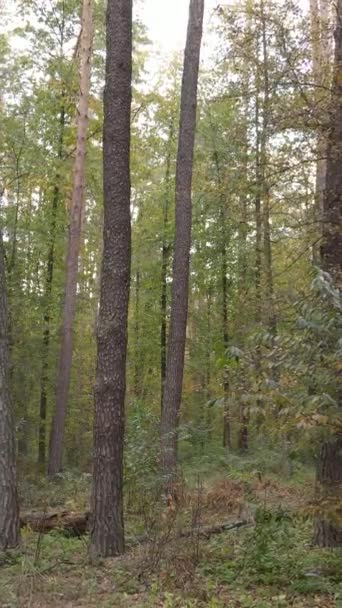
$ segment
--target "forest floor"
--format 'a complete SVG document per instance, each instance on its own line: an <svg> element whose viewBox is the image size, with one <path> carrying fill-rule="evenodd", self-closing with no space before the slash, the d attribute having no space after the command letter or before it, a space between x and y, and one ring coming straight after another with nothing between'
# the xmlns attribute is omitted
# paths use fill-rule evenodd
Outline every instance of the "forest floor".
<svg viewBox="0 0 342 608"><path fill-rule="evenodd" d="M87 554L87 537L67 538L58 531L42 535L23 529L22 550L8 554L0 566L0 608L158 608L288 608L342 608L342 551L314 548L311 544L312 522L309 510L313 484L310 476L296 475L286 480L274 474L264 476L255 471L245 472L241 469L228 475L222 472L201 482L199 477L186 484L179 504L160 505L156 500L147 502L139 495L129 494L127 509L127 553L122 557L90 563ZM21 490L26 507L41 509L85 509L89 488L89 476L68 476L57 483L26 483ZM246 526L202 537L201 528L241 520L249 522ZM180 537L180 530L186 531L186 536Z"/></svg>

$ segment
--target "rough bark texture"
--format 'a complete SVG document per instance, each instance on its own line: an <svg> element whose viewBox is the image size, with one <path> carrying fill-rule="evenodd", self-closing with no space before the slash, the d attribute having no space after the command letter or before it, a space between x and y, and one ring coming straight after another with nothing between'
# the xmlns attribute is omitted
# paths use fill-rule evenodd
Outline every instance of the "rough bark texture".
<svg viewBox="0 0 342 608"><path fill-rule="evenodd" d="M317 470L317 486L316 497L318 501L318 508L323 511L323 515L315 521L314 534L314 543L321 546L333 547L342 546L341 506L342 502L342 437L335 437L323 444L319 456Z"/></svg>
<svg viewBox="0 0 342 608"><path fill-rule="evenodd" d="M72 358L72 338L77 286L78 262L81 238L81 230L84 201L84 183L86 148L86 135L88 123L88 103L90 84L90 67L93 33L92 0L83 0L80 45L80 83L79 102L77 112L77 135L70 217L66 262L66 273L64 299L61 330L61 342L56 391L56 399L55 410L51 429L48 470L48 475L52 476L61 471L63 443L66 408L70 381Z"/></svg>
<svg viewBox="0 0 342 608"><path fill-rule="evenodd" d="M330 127L328 135L326 184L323 203L323 213L324 225L321 252L324 269L332 275L338 287L342 286L342 0L338 0L336 7L337 11L337 21L335 33L335 49L334 72L330 113ZM340 505L342 497L342 434L334 436L322 445L318 461L317 472L317 489L318 499L323 499L327 505L331 500ZM314 541L321 546L342 546L342 526L340 520L326 516L318 520L315 526ZM338 408L342 408L341 401Z"/></svg>
<svg viewBox="0 0 342 608"><path fill-rule="evenodd" d="M9 378L9 360L8 327L4 258L2 236L0 231L0 551L17 546L19 542L19 516L16 483L16 458L14 421L10 397Z"/></svg>
<svg viewBox="0 0 342 608"><path fill-rule="evenodd" d="M110 556L124 552L123 495L123 464L124 408L126 381L127 326L130 279L131 245L130 200L130 130L132 51L132 0L109 0L107 8L107 44L106 79L104 101L104 240L102 267L100 306L97 337L97 364L95 388L94 458L92 498L91 555Z"/></svg>
<svg viewBox="0 0 342 608"><path fill-rule="evenodd" d="M172 483L175 477L177 461L177 432L182 390L188 305L189 263L190 258L192 209L191 200L192 170L196 120L198 76L204 7L204 0L190 0L189 20L185 53L181 95L180 122L176 172L176 186L175 209L176 213L173 270L173 280L171 292L171 312L163 405L161 421L161 440L163 473L168 486L172 490Z"/></svg>

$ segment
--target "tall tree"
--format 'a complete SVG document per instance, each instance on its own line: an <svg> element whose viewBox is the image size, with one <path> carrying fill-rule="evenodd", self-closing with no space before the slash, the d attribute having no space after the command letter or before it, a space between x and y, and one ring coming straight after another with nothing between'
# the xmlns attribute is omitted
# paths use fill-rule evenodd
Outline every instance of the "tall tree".
<svg viewBox="0 0 342 608"><path fill-rule="evenodd" d="M334 68L330 114L330 128L328 133L326 174L325 189L323 201L323 241L321 252L324 269L333 277L337 287L342 288L342 0L338 0L336 5L337 19L335 34L335 49ZM326 503L331 500L339 504L342 498L342 434L338 431L330 439L323 443L318 460L317 473L318 491L319 495ZM324 546L342 546L342 526L338 520L332 521L328 517L317 520L315 527L315 543ZM342 395L340 386L338 409L342 409Z"/></svg>
<svg viewBox="0 0 342 608"><path fill-rule="evenodd" d="M161 440L163 473L171 490L175 477L177 461L177 432L182 390L188 306L189 267L190 257L192 204L191 197L193 157L196 121L198 75L203 22L204 0L190 0L189 17L184 62L181 95L179 137L176 169L175 230L173 269L173 279L171 291L171 313L161 423Z"/></svg>
<svg viewBox="0 0 342 608"><path fill-rule="evenodd" d="M316 202L315 209L316 221L321 222L322 218L326 173L326 163L327 145L325 124L326 120L328 95L327 95L331 82L331 44L330 31L331 20L330 16L331 4L330 0L310 0L311 43L312 53L313 74L315 87L315 92L314 99L315 105L316 121L318 125L317 134L316 192L315 193ZM316 247L315 254L318 253Z"/></svg>
<svg viewBox="0 0 342 608"><path fill-rule="evenodd" d="M90 85L91 55L93 31L92 0L83 0L80 45L80 83L79 100L77 112L77 140L76 145L70 218L66 263L66 271L64 301L61 331L61 342L56 392L56 399L55 410L51 430L49 454L48 473L51 477L62 469L62 457L65 417L70 381L72 358L72 339L77 287L78 262L81 239L81 230L84 202L86 143L86 137L88 122L88 106Z"/></svg>
<svg viewBox="0 0 342 608"><path fill-rule="evenodd" d="M172 146L174 134L174 123L175 121L173 112L170 121L168 137L168 144L166 160L165 185L165 193L163 199L163 216L162 249L161 276L161 291L160 304L161 318L160 341L161 393L161 409L163 406L163 398L166 370L167 334L167 278L169 266L170 247L168 231L170 199L171 165Z"/></svg>
<svg viewBox="0 0 342 608"><path fill-rule="evenodd" d="M38 449L38 463L45 467L46 455L46 429L48 381L48 359L50 347L51 323L51 300L55 261L55 252L58 208L61 196L60 189L60 168L59 166L55 178L55 184L53 188L51 211L51 220L49 232L50 239L46 267L45 294L46 305L44 312L44 327L43 336L42 369L40 391L39 424ZM61 107L59 117L59 128L57 157L59 162L62 162L64 143L65 121L65 102L64 98L65 94L63 90L61 98Z"/></svg>
<svg viewBox="0 0 342 608"><path fill-rule="evenodd" d="M106 21L107 47L104 105L104 240L102 266L100 305L97 334L97 365L95 387L95 407L91 540L90 555L110 556L124 552L123 484L124 403L125 399L128 307L130 286L131 243L130 194L130 130L132 63L132 0L108 0Z"/></svg>
<svg viewBox="0 0 342 608"><path fill-rule="evenodd" d="M19 515L16 482L16 457L14 420L10 395L9 378L9 355L7 305L6 293L4 255L3 251L2 234L0 230L0 551L17 546L19 542Z"/></svg>

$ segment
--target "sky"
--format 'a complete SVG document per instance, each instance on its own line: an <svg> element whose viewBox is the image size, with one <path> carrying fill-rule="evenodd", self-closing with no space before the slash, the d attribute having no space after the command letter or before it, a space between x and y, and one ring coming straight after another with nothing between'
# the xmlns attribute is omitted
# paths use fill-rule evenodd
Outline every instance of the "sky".
<svg viewBox="0 0 342 608"><path fill-rule="evenodd" d="M153 45L152 50L154 57L152 60L152 71L157 70L157 64L156 55L160 54L162 59L176 51L183 50L185 45L186 31L187 27L189 4L189 0L141 0L141 3L135 2L140 7L136 10L143 22L147 26L149 33L149 37ZM209 54L214 42L214 36L209 34L208 27L210 23L210 17L214 8L220 4L229 4L230 0L205 0L204 36L202 43L202 50L201 54L203 59ZM298 0L298 5L303 9L307 9L309 0Z"/></svg>
<svg viewBox="0 0 342 608"><path fill-rule="evenodd" d="M174 51L184 49L188 16L189 0L144 0L143 5L140 9L140 13L144 22L148 28L150 38L155 46L161 53L166 55ZM220 2L217 0L206 0L206 16L205 21L207 26L212 9Z"/></svg>
<svg viewBox="0 0 342 608"><path fill-rule="evenodd" d="M152 49L151 66L153 71L158 69L159 59L163 64L163 60L173 52L183 50L185 45L186 31L187 27L189 4L189 0L134 0L135 12L141 19L148 29L148 34L152 44ZM202 58L209 54L213 44L213 35L210 36L208 28L213 10L218 4L229 4L230 0L205 0L204 35L202 45ZM11 23L17 25L15 16L15 0L4 0L3 5ZM298 4L302 7L307 7L308 0L298 0ZM6 25L0 23L0 31L6 28Z"/></svg>

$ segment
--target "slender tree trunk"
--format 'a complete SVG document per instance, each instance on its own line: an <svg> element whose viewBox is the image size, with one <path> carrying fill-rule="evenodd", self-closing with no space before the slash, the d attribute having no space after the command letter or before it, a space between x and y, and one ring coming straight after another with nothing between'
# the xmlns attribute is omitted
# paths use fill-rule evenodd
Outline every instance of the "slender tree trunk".
<svg viewBox="0 0 342 608"><path fill-rule="evenodd" d="M335 49L334 72L330 113L330 126L327 145L327 162L326 181L323 205L323 241L321 252L324 270L330 273L336 282L337 287L342 288L342 0L338 0L336 5L337 15L337 21L335 33ZM318 499L323 500L323 504L329 505L333 500L338 507L342 499L342 433L337 433L323 444L319 455L317 469L317 493ZM318 545L331 547L342 545L342 526L340 521L332 519L328 515L317 520L315 525L314 540ZM340 393L338 408L342 409L342 397Z"/></svg>
<svg viewBox="0 0 342 608"><path fill-rule="evenodd" d="M315 102L318 126L317 135L317 151L315 201L315 219L320 227L323 215L323 204L326 176L326 164L327 146L326 129L323 127L326 120L328 101L327 89L330 85L331 71L331 45L329 32L331 0L310 0L311 43L312 49L313 71L315 90ZM316 245L314 249L314 257L316 263L320 263L320 259L319 252Z"/></svg>
<svg viewBox="0 0 342 608"><path fill-rule="evenodd" d="M239 318L238 341L240 349L244 348L245 337L246 309L246 304L248 300L247 273L248 264L247 253L248 222L247 209L247 196L246 189L243 189L240 198L239 244L238 261L239 275L238 294ZM240 451L247 452L249 445L248 441L249 435L249 408L241 399L239 410L240 423L238 439L238 446ZM243 150L242 171L245 176L248 176L248 114L249 110L248 105L248 73L244 74L244 90L245 100L243 132ZM244 375L240 365L239 374L239 384L241 396L243 395L243 389L246 388L241 380Z"/></svg>
<svg viewBox="0 0 342 608"><path fill-rule="evenodd" d="M19 542L19 517L16 481L16 458L14 418L10 396L9 377L9 355L8 332L8 317L5 278L5 269L2 236L0 231L0 547L1 551L17 546Z"/></svg>
<svg viewBox="0 0 342 608"><path fill-rule="evenodd" d="M262 225L261 202L261 195L262 181L260 161L260 132L259 123L260 109L259 90L257 90L255 104L255 127L256 132L255 165L256 184L255 205L255 225L256 229L255 252L255 319L258 325L261 321L261 281L262 259L261 255L262 249Z"/></svg>
<svg viewBox="0 0 342 608"><path fill-rule="evenodd" d="M79 102L77 112L77 136L70 217L70 221L66 261L66 273L61 332L61 342L56 392L56 402L50 437L48 472L50 477L61 471L64 430L66 409L70 381L72 358L72 337L74 316L76 300L78 263L81 238L81 230L84 200L85 161L86 153L86 135L88 123L88 103L90 84L90 71L93 31L92 0L83 0L82 11L82 25L80 45L80 85Z"/></svg>
<svg viewBox="0 0 342 608"><path fill-rule="evenodd" d="M264 12L264 2L261 0L262 40L263 83L263 91L262 124L260 156L261 170L262 211L264 251L265 286L264 303L266 310L266 324L268 329L272 336L275 336L277 328L274 306L274 295L271 238L270 209L270 191L267 174L268 166L268 149L267 151L268 140L270 101L269 70L266 23L266 18Z"/></svg>
<svg viewBox="0 0 342 608"><path fill-rule="evenodd" d="M226 353L229 346L228 319L228 288L227 265L227 254L226 231L225 229L226 221L224 209L222 206L220 214L220 218L222 231L221 270L222 298L222 338L224 353ZM230 451L231 447L231 415L229 403L229 391L230 387L229 382L229 372L227 367L225 365L223 372L223 380L222 378L224 401L223 407L224 411L223 418L223 447Z"/></svg>
<svg viewBox="0 0 342 608"><path fill-rule="evenodd" d="M169 142L166 161L165 190L163 216L163 234L162 247L161 292L160 306L161 314L160 345L161 393L161 411L163 406L164 387L166 372L167 335L167 277L170 260L170 247L168 231L169 221L170 194L172 145L174 134L174 118L172 115L169 131Z"/></svg>
<svg viewBox="0 0 342 608"><path fill-rule="evenodd" d="M214 155L216 168L218 188L220 193L220 204L219 211L220 225L219 230L220 234L221 272L221 285L222 301L221 318L222 338L223 350L225 355L229 345L228 316L228 291L227 262L227 255L228 237L226 227L226 212L225 199L223 195L223 188L218 151L214 140ZM222 375L223 399L223 447L230 451L231 447L231 415L229 403L229 392L230 388L229 381L229 374L228 367L225 365Z"/></svg>
<svg viewBox="0 0 342 608"><path fill-rule="evenodd" d="M211 330L212 300L212 289L210 284L207 291L207 334L206 357L206 368L205 393L206 409L207 413L206 420L206 424L207 430L206 434L209 441L212 435L211 430L212 420L211 411L211 407L208 406L210 398L211 370L211 355L212 341Z"/></svg>
<svg viewBox="0 0 342 608"><path fill-rule="evenodd" d="M181 97L179 137L176 172L176 214L173 271L173 280L171 292L171 313L164 393L161 423L161 440L163 473L169 489L173 492L173 483L176 477L177 457L177 434L183 379L188 303L189 268L191 240L191 218L192 214L191 195L193 155L195 137L198 77L204 6L204 0L190 0L189 19L185 52Z"/></svg>
<svg viewBox="0 0 342 608"><path fill-rule="evenodd" d="M47 406L48 374L49 363L48 362L50 346L51 297L54 271L54 261L56 238L58 208L60 199L60 177L59 168L56 174L52 198L50 231L49 229L50 238L47 261L45 288L44 330L43 334L42 357L42 366L40 392L39 423L38 448L38 462L41 466L45 466L46 452L46 428ZM62 105L59 120L59 138L57 156L58 164L62 161L64 145L65 113L64 98L64 92L62 95Z"/></svg>
<svg viewBox="0 0 342 608"><path fill-rule="evenodd" d="M140 353L139 342L140 344L140 273L137 269L135 279L135 307L134 330L134 340L135 344L134 355L134 394L137 399L141 396L141 374L142 362L139 355Z"/></svg>
<svg viewBox="0 0 342 608"><path fill-rule="evenodd" d="M123 482L124 403L125 399L128 307L130 283L131 248L130 197L130 133L132 54L132 0L109 0L107 7L107 49L104 106L104 243L102 265L100 306L97 336L97 365L95 387L95 407L91 538L90 555L108 556L124 552Z"/></svg>

